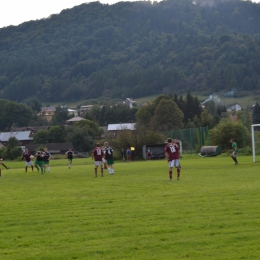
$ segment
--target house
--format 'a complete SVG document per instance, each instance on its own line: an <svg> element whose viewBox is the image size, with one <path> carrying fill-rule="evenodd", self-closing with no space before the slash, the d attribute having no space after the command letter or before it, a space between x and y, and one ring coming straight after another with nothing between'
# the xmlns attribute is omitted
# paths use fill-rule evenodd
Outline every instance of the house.
<svg viewBox="0 0 260 260"><path fill-rule="evenodd" d="M125 99L124 104L128 106L130 108L134 107L133 106L133 102L134 103L136 102L134 100L130 98L126 98L126 101Z"/></svg>
<svg viewBox="0 0 260 260"><path fill-rule="evenodd" d="M66 121L65 126L69 126L74 124L82 120L86 120L84 118L76 116L77 117L74 117Z"/></svg>
<svg viewBox="0 0 260 260"><path fill-rule="evenodd" d="M75 109L68 108L68 115L72 115L76 117L77 115L78 117L78 111Z"/></svg>
<svg viewBox="0 0 260 260"><path fill-rule="evenodd" d="M80 116L83 116L92 109L93 105L84 105L80 107Z"/></svg>
<svg viewBox="0 0 260 260"><path fill-rule="evenodd" d="M31 137L36 133L41 130L48 130L51 128L48 126L30 126L32 127L27 126L25 127L12 127L11 130L13 132L29 131L31 131L30 137L31 135Z"/></svg>
<svg viewBox="0 0 260 260"><path fill-rule="evenodd" d="M233 111L241 111L241 106L236 103L227 107L227 111L230 111L228 112Z"/></svg>
<svg viewBox="0 0 260 260"><path fill-rule="evenodd" d="M73 151L74 149L73 144L71 143L45 143L43 144L32 144L26 145L26 147L29 151L30 153L34 154L37 150L39 147L44 146L42 147L47 147L49 152L52 154L65 154L69 149L70 147Z"/></svg>
<svg viewBox="0 0 260 260"><path fill-rule="evenodd" d="M19 142L21 147L32 143L33 141L33 137L31 135L31 131L23 131L19 132L2 132L0 135L0 142L6 146L8 142L8 141L11 137L15 137Z"/></svg>
<svg viewBox="0 0 260 260"><path fill-rule="evenodd" d="M5 145L0 142L0 149L1 149L5 147Z"/></svg>
<svg viewBox="0 0 260 260"><path fill-rule="evenodd" d="M45 120L46 119L49 123L55 114L56 108L57 107L51 106L47 107L43 107L42 106L41 111L38 115L42 116Z"/></svg>
<svg viewBox="0 0 260 260"><path fill-rule="evenodd" d="M107 130L110 136L112 137L116 137L120 131L127 130L135 131L135 127L136 123L121 123L119 124L108 124L108 126Z"/></svg>

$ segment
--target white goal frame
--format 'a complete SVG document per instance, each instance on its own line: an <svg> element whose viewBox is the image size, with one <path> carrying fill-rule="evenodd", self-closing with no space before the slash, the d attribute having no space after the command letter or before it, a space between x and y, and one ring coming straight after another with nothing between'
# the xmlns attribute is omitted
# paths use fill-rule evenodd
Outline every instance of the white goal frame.
<svg viewBox="0 0 260 260"><path fill-rule="evenodd" d="M252 141L252 150L253 158L253 162L256 162L255 149L255 130L254 132L255 127L260 127L260 124L253 124L255 125L251 125L251 129Z"/></svg>

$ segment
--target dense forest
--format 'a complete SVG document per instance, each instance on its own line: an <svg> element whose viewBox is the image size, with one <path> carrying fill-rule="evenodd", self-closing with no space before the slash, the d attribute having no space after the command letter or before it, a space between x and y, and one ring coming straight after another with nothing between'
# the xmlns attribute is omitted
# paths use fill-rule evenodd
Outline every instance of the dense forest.
<svg viewBox="0 0 260 260"><path fill-rule="evenodd" d="M96 2L81 5L41 20L26 22L18 26L11 26L0 29L0 98L21 102L29 98L35 98L45 102L68 101L96 98L100 96L110 98L140 97L148 95L164 93L164 94L185 93L189 90L209 94L214 91L225 93L236 88L238 94L242 94L246 91L260 92L260 5L249 1L232 0L220 1L188 0L168 0L160 2L149 2L145 1L131 2L122 2L112 5L106 5Z"/></svg>

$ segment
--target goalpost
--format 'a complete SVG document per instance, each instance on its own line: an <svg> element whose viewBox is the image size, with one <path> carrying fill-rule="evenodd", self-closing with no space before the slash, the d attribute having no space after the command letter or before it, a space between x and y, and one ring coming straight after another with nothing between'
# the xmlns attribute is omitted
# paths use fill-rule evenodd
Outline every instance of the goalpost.
<svg viewBox="0 0 260 260"><path fill-rule="evenodd" d="M253 162L256 162L256 157L255 153L256 149L255 144L256 140L255 142L255 127L260 127L260 124L253 124L255 125L251 125L252 142L252 150L253 158Z"/></svg>

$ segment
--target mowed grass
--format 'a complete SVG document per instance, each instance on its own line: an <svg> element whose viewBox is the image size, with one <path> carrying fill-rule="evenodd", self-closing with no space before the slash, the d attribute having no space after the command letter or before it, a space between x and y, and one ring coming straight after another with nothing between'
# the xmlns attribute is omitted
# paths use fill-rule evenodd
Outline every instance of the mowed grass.
<svg viewBox="0 0 260 260"><path fill-rule="evenodd" d="M115 174L111 176L106 171L104 177L94 177L93 161L86 159L74 159L72 168L68 169L66 160L51 161L51 173L42 174L35 172L24 173L23 162L7 163L12 169L3 171L0 180L1 209L0 226L0 260L21 259L121 259L221 259L259 259L260 251L260 178L259 163L252 163L252 157L238 156L239 163L236 167L230 157L224 156L205 158L194 157L184 155L182 159L181 180L177 181L174 174L173 182L168 180L168 169L166 161L115 162Z"/></svg>

